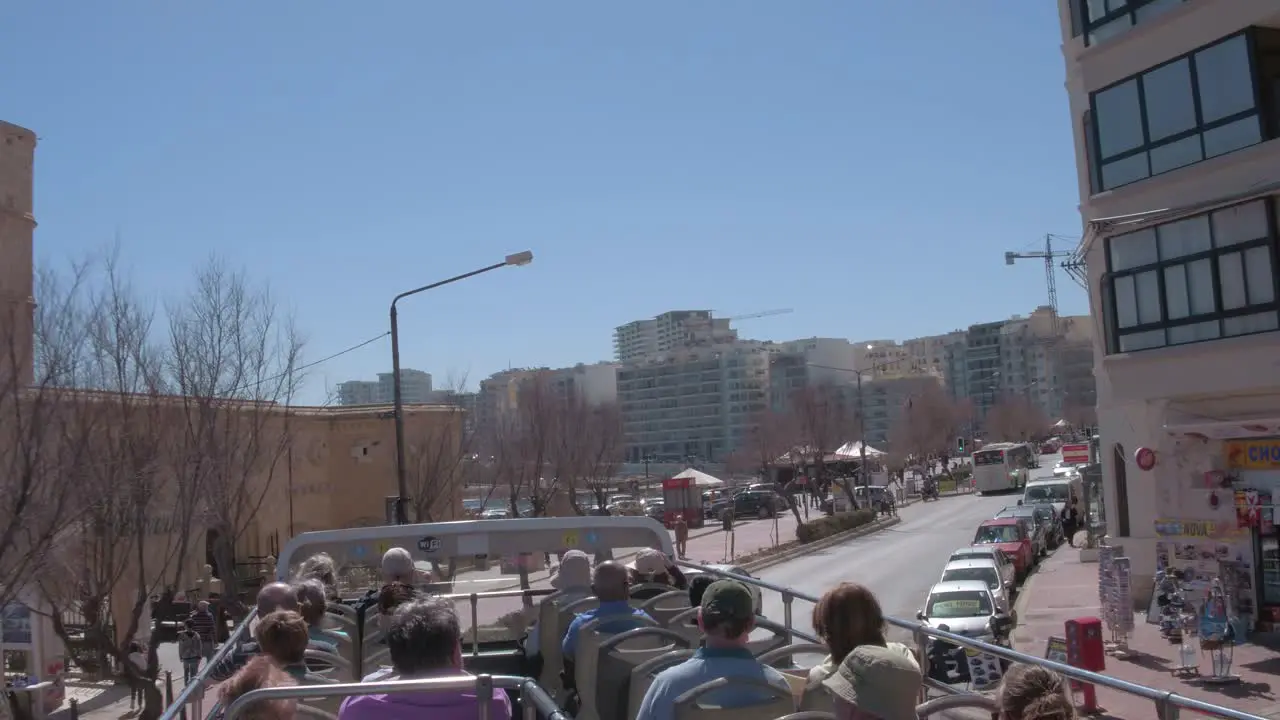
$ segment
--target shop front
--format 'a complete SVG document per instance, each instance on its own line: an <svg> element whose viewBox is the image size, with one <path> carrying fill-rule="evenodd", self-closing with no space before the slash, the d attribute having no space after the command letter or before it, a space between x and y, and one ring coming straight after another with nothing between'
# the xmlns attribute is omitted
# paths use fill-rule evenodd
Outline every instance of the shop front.
<svg viewBox="0 0 1280 720"><path fill-rule="evenodd" d="M1277 528L1275 499L1280 496L1280 437L1230 440L1225 443L1226 469L1223 485L1232 487L1238 526L1248 531L1252 568L1251 579L1254 590L1251 594L1257 607L1255 629L1264 632L1280 631L1280 532Z"/></svg>

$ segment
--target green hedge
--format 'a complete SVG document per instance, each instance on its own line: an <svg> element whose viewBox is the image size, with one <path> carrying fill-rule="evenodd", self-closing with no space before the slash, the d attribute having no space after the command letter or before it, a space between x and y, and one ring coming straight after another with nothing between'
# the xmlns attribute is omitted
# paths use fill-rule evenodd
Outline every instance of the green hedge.
<svg viewBox="0 0 1280 720"><path fill-rule="evenodd" d="M969 466L961 466L963 467L953 468L951 471L952 476L958 481L968 480L972 474L972 468Z"/></svg>
<svg viewBox="0 0 1280 720"><path fill-rule="evenodd" d="M797 526L796 533L798 541L803 544L811 542L860 527L877 519L874 510L862 509L856 511L839 513L832 516L823 516Z"/></svg>

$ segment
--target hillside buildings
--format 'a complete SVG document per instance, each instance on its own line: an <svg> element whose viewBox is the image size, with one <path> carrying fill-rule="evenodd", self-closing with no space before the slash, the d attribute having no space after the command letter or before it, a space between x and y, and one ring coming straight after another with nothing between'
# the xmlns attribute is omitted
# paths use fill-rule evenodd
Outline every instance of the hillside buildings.
<svg viewBox="0 0 1280 720"><path fill-rule="evenodd" d="M1280 492L1280 297L1277 228L1280 223L1280 81L1280 0L1212 0L1116 3L1105 12L1094 3L1059 0L1062 40L1085 235L1077 252L1087 264L1093 325L1099 329L1093 338L1106 529L1133 562L1134 598L1148 596L1160 551L1176 547L1231 559L1231 573L1214 564L1205 576L1222 577L1245 625L1266 629L1280 628L1280 539L1271 520Z"/></svg>

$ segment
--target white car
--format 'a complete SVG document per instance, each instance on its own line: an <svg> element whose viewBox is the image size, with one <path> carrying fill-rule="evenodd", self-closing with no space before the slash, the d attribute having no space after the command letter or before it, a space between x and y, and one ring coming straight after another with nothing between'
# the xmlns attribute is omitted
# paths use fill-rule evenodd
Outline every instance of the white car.
<svg viewBox="0 0 1280 720"><path fill-rule="evenodd" d="M952 553L948 560L948 564L957 561L971 559L988 559L995 563L1000 572L1003 583L1007 583L1010 587L1014 587L1016 582L1016 569L1006 554L993 545L972 545L965 547L959 548Z"/></svg>
<svg viewBox="0 0 1280 720"><path fill-rule="evenodd" d="M1000 611L987 583L973 580L939 583L934 585L927 596L923 607L917 614L917 619L936 629L944 625L951 632L989 642L995 641L996 620L998 616L1005 616Z"/></svg>
<svg viewBox="0 0 1280 720"><path fill-rule="evenodd" d="M997 607L1006 612L1010 612L1013 585L1003 578L995 560L990 558L971 558L947 562L939 582L945 583L975 580L986 583L996 601Z"/></svg>

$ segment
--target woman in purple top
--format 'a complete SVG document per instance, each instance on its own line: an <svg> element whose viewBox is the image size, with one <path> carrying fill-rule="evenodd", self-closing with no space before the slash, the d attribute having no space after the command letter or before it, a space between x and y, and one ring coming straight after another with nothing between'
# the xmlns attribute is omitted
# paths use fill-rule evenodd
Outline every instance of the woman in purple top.
<svg viewBox="0 0 1280 720"><path fill-rule="evenodd" d="M387 643L393 666L400 680L467 677L462 665L461 632L456 612L450 603L437 597L408 602L394 611L387 634ZM424 691L354 696L344 701L339 712L340 720L420 720L426 716L434 720L473 720L479 717L477 696L474 690ZM505 692L495 688L489 714L490 720L511 720L511 703Z"/></svg>

